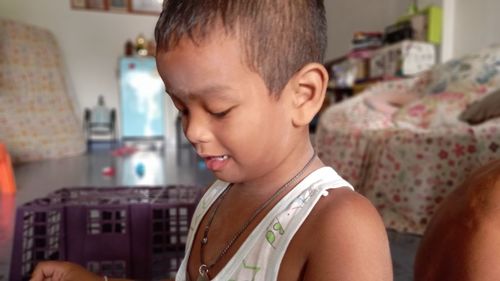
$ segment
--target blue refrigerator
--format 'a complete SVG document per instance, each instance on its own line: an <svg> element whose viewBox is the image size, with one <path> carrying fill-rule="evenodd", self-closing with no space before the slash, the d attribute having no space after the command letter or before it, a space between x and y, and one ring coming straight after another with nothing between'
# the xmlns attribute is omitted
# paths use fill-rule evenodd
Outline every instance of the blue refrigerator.
<svg viewBox="0 0 500 281"><path fill-rule="evenodd" d="M121 117L121 134L122 140L150 140L152 139L163 140L165 127L164 124L164 100L165 92L164 85L157 71L154 57L121 57L119 64L120 101Z"/></svg>

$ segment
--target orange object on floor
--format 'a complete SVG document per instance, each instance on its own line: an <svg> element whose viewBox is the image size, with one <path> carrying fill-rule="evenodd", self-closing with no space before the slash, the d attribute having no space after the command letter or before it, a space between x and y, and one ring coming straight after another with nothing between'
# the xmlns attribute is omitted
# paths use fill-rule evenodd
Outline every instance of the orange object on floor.
<svg viewBox="0 0 500 281"><path fill-rule="evenodd" d="M16 190L15 180L13 171L11 159L4 145L0 143L0 193L5 194L15 194Z"/></svg>

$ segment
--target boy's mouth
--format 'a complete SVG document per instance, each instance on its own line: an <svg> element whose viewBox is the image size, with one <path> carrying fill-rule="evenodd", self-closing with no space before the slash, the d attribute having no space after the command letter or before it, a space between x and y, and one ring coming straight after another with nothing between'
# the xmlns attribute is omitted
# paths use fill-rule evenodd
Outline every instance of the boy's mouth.
<svg viewBox="0 0 500 281"><path fill-rule="evenodd" d="M208 169L214 171L218 171L222 169L226 164L228 160L230 157L227 155L221 155L217 156L207 156L203 157L203 158Z"/></svg>

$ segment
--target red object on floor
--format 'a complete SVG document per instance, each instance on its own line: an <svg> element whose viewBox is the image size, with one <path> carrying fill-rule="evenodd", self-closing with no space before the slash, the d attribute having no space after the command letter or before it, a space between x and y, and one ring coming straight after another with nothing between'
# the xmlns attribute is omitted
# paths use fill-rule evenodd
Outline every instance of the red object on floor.
<svg viewBox="0 0 500 281"><path fill-rule="evenodd" d="M106 167L102 169L102 173L104 176L108 176L111 177L115 175L115 169L112 167Z"/></svg>
<svg viewBox="0 0 500 281"><path fill-rule="evenodd" d="M4 145L0 143L0 193L7 194L13 194L16 192L16 188L14 175L10 156Z"/></svg>

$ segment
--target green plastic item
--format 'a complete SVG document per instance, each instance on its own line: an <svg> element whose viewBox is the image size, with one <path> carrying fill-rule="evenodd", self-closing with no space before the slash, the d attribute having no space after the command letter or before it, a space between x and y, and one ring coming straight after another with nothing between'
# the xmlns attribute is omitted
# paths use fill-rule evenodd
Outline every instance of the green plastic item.
<svg viewBox="0 0 500 281"><path fill-rule="evenodd" d="M442 42L443 13L442 8L438 6L431 5L425 8L415 12L416 13L406 15L398 19L398 23L409 21L413 16L418 15L425 15L427 18L427 41L431 43L438 44ZM411 8L410 6L409 12Z"/></svg>
<svg viewBox="0 0 500 281"><path fill-rule="evenodd" d="M413 3L409 6L407 11L407 15L411 16L416 14L418 11L418 7L416 3L415 2L417 1L413 1Z"/></svg>

